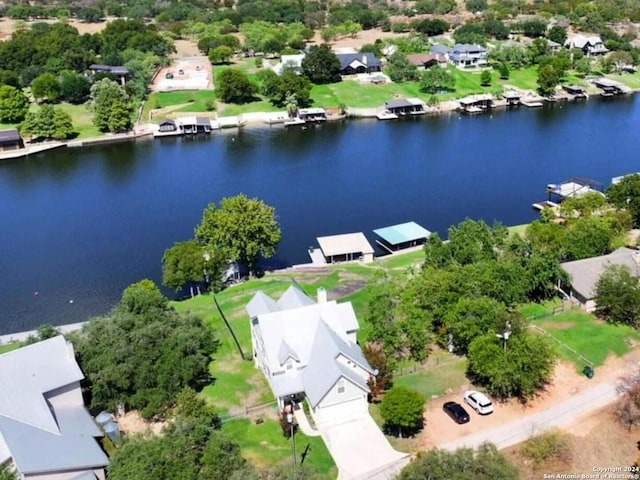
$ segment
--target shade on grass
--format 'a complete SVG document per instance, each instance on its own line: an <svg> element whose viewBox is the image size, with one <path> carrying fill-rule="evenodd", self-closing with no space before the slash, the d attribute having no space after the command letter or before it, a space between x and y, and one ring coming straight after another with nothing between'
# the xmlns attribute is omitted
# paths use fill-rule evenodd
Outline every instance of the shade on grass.
<svg viewBox="0 0 640 480"><path fill-rule="evenodd" d="M284 437L280 425L275 420L266 420L260 424L256 424L248 419L240 419L227 422L223 425L223 430L232 436L240 445L244 457L257 465L292 464L292 441ZM328 479L335 479L337 475L335 464L321 437L308 437L298 431L295 436L296 453L297 461L301 461L301 456L309 444L304 464Z"/></svg>
<svg viewBox="0 0 640 480"><path fill-rule="evenodd" d="M149 120L149 113L151 109L160 108L164 108L177 105L184 105L180 108L173 111L186 113L189 112L208 112L209 103L215 101L215 93L211 90L199 90L197 91L185 91L157 92L151 93L144 105L142 116L141 118L145 121Z"/></svg>
<svg viewBox="0 0 640 480"><path fill-rule="evenodd" d="M467 362L464 358L446 354L440 365L432 366L428 368L418 367L417 372L394 378L394 385L403 386L418 391L425 399L430 400L433 395L442 396L448 388L454 388L464 385L467 381L465 374Z"/></svg>

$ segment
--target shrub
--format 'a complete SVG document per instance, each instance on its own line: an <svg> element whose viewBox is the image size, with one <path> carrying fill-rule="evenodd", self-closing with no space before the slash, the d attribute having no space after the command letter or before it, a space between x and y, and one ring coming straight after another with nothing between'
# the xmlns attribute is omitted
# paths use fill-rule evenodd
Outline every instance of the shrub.
<svg viewBox="0 0 640 480"><path fill-rule="evenodd" d="M563 432L552 430L531 438L524 443L520 450L521 455L532 462L535 469L539 468L542 464L553 459L566 459L569 453L569 436Z"/></svg>

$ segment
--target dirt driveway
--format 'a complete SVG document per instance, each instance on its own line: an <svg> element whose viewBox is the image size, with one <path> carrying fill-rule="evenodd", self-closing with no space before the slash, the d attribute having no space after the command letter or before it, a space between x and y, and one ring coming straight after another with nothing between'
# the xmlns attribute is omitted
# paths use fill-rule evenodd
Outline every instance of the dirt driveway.
<svg viewBox="0 0 640 480"><path fill-rule="evenodd" d="M638 369L640 358L640 351L636 350L623 357L610 357L603 366L596 368L596 376L591 381L577 371L575 364L565 361L558 364L553 380L544 393L524 406L516 400L496 404L494 413L487 416L480 416L467 407L472 420L468 424L456 425L442 410L443 403L451 400L463 403L464 387L449 395L430 401L425 411L425 427L417 440L421 450L452 443L461 438L485 432L519 422L524 417L542 413L574 398L577 406L582 393L596 394L594 387L600 387L605 391L608 385L616 385L622 377Z"/></svg>
<svg viewBox="0 0 640 480"><path fill-rule="evenodd" d="M166 92L170 91L189 90L201 90L213 88L213 77L212 66L206 56L193 56L189 57L175 58L170 66L162 68L155 78L151 86L152 91Z"/></svg>

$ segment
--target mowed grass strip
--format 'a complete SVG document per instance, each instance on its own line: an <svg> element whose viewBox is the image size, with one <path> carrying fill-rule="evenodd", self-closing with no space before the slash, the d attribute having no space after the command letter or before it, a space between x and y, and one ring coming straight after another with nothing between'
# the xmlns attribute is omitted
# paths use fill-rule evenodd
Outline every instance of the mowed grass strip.
<svg viewBox="0 0 640 480"><path fill-rule="evenodd" d="M631 350L634 342L640 341L640 332L626 325L612 324L599 320L593 315L577 309L573 309L555 315L551 315L533 320L532 324L541 328L577 352L577 355L555 342L558 352L561 357L575 362L580 371L585 365L584 361L577 356L582 355L596 366L602 366L610 355L622 356Z"/></svg>
<svg viewBox="0 0 640 480"><path fill-rule="evenodd" d="M285 438L279 424L275 420L265 419L263 423L257 424L248 419L240 419L227 422L223 425L223 430L230 435L240 444L243 456L256 465L263 466L278 464L292 464L292 444L290 439ZM296 458L300 463L302 454L307 449L307 454L303 463L319 474L323 480L335 479L337 475L337 469L334 462L321 437L308 437L299 432L295 434Z"/></svg>

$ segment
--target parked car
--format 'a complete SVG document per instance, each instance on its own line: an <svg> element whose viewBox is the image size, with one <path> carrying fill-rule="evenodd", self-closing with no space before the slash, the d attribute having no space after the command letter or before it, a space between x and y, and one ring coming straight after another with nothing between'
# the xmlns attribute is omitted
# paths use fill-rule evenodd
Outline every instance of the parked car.
<svg viewBox="0 0 640 480"><path fill-rule="evenodd" d="M493 405L490 399L484 394L477 391L472 390L464 392L464 402L470 406L474 410L479 414L484 415L492 413L494 409Z"/></svg>
<svg viewBox="0 0 640 480"><path fill-rule="evenodd" d="M459 424L463 424L469 422L470 418L468 414L464 408L459 404L455 402L445 402L443 407L444 412L448 414L455 422Z"/></svg>

